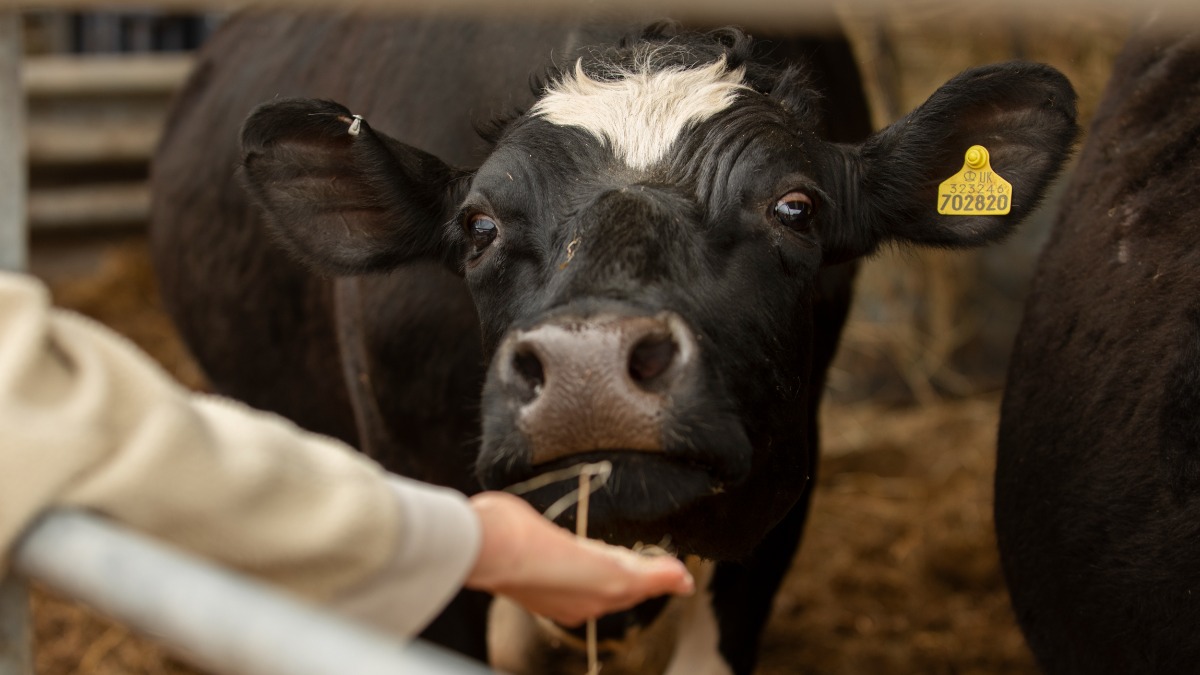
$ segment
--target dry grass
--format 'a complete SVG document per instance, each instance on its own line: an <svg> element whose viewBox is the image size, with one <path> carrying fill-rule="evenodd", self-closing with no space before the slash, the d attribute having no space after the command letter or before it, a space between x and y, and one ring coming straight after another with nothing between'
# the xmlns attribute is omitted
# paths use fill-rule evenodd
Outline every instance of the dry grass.
<svg viewBox="0 0 1200 675"><path fill-rule="evenodd" d="M153 643L132 635L126 628L101 617L76 603L68 602L40 589L35 589L33 596L33 611L35 618L35 668L39 675L85 674L90 675L188 675L196 672Z"/></svg>
<svg viewBox="0 0 1200 675"><path fill-rule="evenodd" d="M832 406L824 414L825 447L822 467L805 541L778 600L764 647L762 673L845 673L1004 674L1037 672L1012 617L999 568L992 528L991 497L998 398L981 397L931 406L893 410L867 404Z"/></svg>

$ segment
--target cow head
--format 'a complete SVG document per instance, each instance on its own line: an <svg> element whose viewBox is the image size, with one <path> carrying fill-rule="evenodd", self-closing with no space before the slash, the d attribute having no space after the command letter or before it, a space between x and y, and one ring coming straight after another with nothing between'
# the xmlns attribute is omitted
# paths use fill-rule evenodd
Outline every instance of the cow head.
<svg viewBox="0 0 1200 675"><path fill-rule="evenodd" d="M1065 78L1049 67L1015 62L970 70L947 83L917 110L859 145L837 145L819 138L816 99L800 67L773 71L754 62L749 38L730 30L687 36L650 35L620 47L593 50L547 79L534 106L499 129L490 156L475 170L458 169L385 135L337 103L286 99L262 106L249 117L242 134L245 182L281 242L314 268L342 275L385 271L415 259L438 259L463 276L475 302L490 365L482 401L483 439L475 471L485 488L501 488L556 468L605 458L615 466L610 481L592 499L592 533L611 542L658 541L668 532L681 550L719 559L745 553L799 499L809 480L812 427L815 335L832 329L817 322L822 268L867 255L888 241L947 247L977 246L1000 239L1033 208L1065 159L1076 132L1073 90ZM965 149L977 143L988 148L994 169L1013 185L1012 211L1006 216L944 216L937 214L937 185L961 168ZM545 505L570 487L551 486L531 498Z"/></svg>

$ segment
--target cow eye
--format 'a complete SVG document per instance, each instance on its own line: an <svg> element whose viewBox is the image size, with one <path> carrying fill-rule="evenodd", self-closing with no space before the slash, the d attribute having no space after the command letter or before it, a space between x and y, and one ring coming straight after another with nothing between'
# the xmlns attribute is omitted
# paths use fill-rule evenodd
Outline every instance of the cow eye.
<svg viewBox="0 0 1200 675"><path fill-rule="evenodd" d="M773 215L779 223L791 229L803 229L807 227L815 214L815 209L812 199L807 195L798 191L792 191L785 195L776 202L773 208Z"/></svg>
<svg viewBox="0 0 1200 675"><path fill-rule="evenodd" d="M472 240L473 245L476 252L481 251L489 246L493 242L497 235L498 231L498 226L494 219L484 214L476 214L470 218L467 224L467 230Z"/></svg>

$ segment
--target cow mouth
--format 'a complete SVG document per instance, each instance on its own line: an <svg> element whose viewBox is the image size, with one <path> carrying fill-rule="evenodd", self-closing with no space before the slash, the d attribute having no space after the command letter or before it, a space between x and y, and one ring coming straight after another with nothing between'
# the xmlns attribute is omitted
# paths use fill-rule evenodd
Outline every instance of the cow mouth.
<svg viewBox="0 0 1200 675"><path fill-rule="evenodd" d="M560 474L573 467L602 462L611 463L611 473L589 495L588 535L627 547L642 542L657 544L669 536L669 521L699 501L721 494L732 481L741 481L730 466L719 470L711 464L669 453L628 450L597 450L529 467L525 471L506 472L500 485L511 488L540 476ZM522 493L523 498L543 513L579 488L578 478L568 477ZM567 508L554 519L559 525L574 529L576 521L576 508Z"/></svg>

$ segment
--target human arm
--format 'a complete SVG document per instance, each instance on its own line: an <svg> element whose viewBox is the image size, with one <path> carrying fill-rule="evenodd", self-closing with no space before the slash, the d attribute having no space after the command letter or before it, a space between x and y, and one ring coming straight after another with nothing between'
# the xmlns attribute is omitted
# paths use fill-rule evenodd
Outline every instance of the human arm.
<svg viewBox="0 0 1200 675"><path fill-rule="evenodd" d="M312 599L328 601L357 586L390 561L407 537L404 511L385 472L344 445L304 432L278 416L263 414L226 399L194 394L176 384L132 344L91 320L51 307L47 290L32 277L0 273L0 551L7 551L35 515L53 505L74 506L100 512L183 548L288 587ZM463 497L455 492L437 502L440 520L465 523L459 557L472 555L478 541L477 523ZM456 573L465 574L469 561Z"/></svg>

